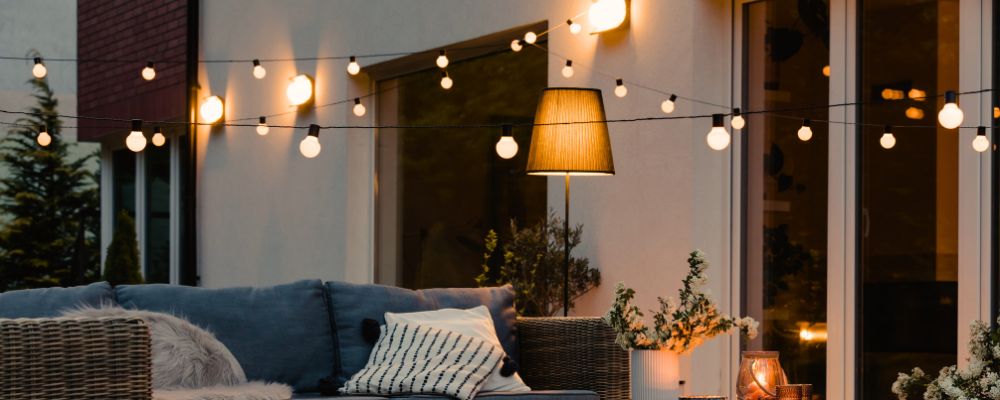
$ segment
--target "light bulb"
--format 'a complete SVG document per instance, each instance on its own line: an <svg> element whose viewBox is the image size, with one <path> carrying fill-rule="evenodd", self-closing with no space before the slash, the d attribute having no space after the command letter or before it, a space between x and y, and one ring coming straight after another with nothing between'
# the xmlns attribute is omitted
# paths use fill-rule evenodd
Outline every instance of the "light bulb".
<svg viewBox="0 0 1000 400"><path fill-rule="evenodd" d="M360 117L365 115L366 111L366 110L365 106L361 103L360 98L355 98L354 100L355 106L354 104L353 111L354 115Z"/></svg>
<svg viewBox="0 0 1000 400"><path fill-rule="evenodd" d="M830 77L831 73L831 69L830 65L827 65L822 68L822 75L826 77Z"/></svg>
<svg viewBox="0 0 1000 400"><path fill-rule="evenodd" d="M528 32L524 34L524 41L529 44L534 44L537 40L537 34L531 31Z"/></svg>
<svg viewBox="0 0 1000 400"><path fill-rule="evenodd" d="M126 137L126 145L128 149L134 152L141 152L146 146L147 141L142 132L142 120L134 119L131 121L132 127L130 134Z"/></svg>
<svg viewBox="0 0 1000 400"><path fill-rule="evenodd" d="M613 29L621 25L624 21L627 15L627 11L626 0L598 0L591 5L588 11L588 18L591 24L595 28L594 32L601 32Z"/></svg>
<svg viewBox="0 0 1000 400"><path fill-rule="evenodd" d="M667 114L672 113L675 109L675 102L677 98L676 94L671 94L669 98L661 103L661 111Z"/></svg>
<svg viewBox="0 0 1000 400"><path fill-rule="evenodd" d="M52 138L45 127L39 127L39 132L36 140L39 145L45 147L51 144Z"/></svg>
<svg viewBox="0 0 1000 400"><path fill-rule="evenodd" d="M706 141L710 148L714 150L723 150L727 148L730 142L730 136L724 127L724 118L723 114L712 114L713 123L712 128L706 137Z"/></svg>
<svg viewBox="0 0 1000 400"><path fill-rule="evenodd" d="M439 68L443 69L447 67L449 64L449 60L446 54L445 50L440 50L439 55L436 60L436 64Z"/></svg>
<svg viewBox="0 0 1000 400"><path fill-rule="evenodd" d="M616 89L615 87L614 93L617 97L622 98L626 96L628 92L628 90L625 86L623 82L623 79L619 78L617 79L616 80Z"/></svg>
<svg viewBox="0 0 1000 400"><path fill-rule="evenodd" d="M512 125L503 125L503 134L496 144L495 149L498 155L503 159L511 159L517 154L519 147L512 135Z"/></svg>
<svg viewBox="0 0 1000 400"><path fill-rule="evenodd" d="M573 76L574 75L574 71L572 66L572 62L571 60L567 60L564 67L561 72L562 74L565 78L569 78Z"/></svg>
<svg viewBox="0 0 1000 400"><path fill-rule="evenodd" d="M571 20L567 20L567 23L570 33L575 35L581 32L582 30L582 25L570 19Z"/></svg>
<svg viewBox="0 0 1000 400"><path fill-rule="evenodd" d="M321 145L318 140L319 126L315 124L311 124L309 130L308 135L300 142L299 149L302 155L307 158L313 158L317 157L321 150Z"/></svg>
<svg viewBox="0 0 1000 400"><path fill-rule="evenodd" d="M742 116L739 108L733 108L733 115L731 121L731 125L733 129L740 130L745 126L745 120Z"/></svg>
<svg viewBox="0 0 1000 400"><path fill-rule="evenodd" d="M350 56L349 62L347 66L347 72L351 75L356 75L360 72L361 68L358 62L357 61L356 56Z"/></svg>
<svg viewBox="0 0 1000 400"><path fill-rule="evenodd" d="M146 66L141 70L141 76L147 81L152 81L155 77L156 73L153 62L147 62Z"/></svg>
<svg viewBox="0 0 1000 400"><path fill-rule="evenodd" d="M880 138L879 142L882 148L886 149L890 149L894 147L896 143L896 139L893 134L891 126L885 126L883 135Z"/></svg>
<svg viewBox="0 0 1000 400"><path fill-rule="evenodd" d="M453 87L453 81L448 74L447 71L443 71L441 75L442 77L440 83L441 87L447 90Z"/></svg>
<svg viewBox="0 0 1000 400"><path fill-rule="evenodd" d="M224 103L220 97L216 96L211 96L202 101L200 108L200 112L202 121L208 123L214 123L220 120L224 113Z"/></svg>
<svg viewBox="0 0 1000 400"><path fill-rule="evenodd" d="M813 134L811 127L811 120L807 119L804 119L802 125L797 132L798 137L802 142L808 141L812 138Z"/></svg>
<svg viewBox="0 0 1000 400"><path fill-rule="evenodd" d="M977 129L977 134L975 138L972 142L972 146L975 151L980 152L984 152L988 150L990 146L990 142L986 135L986 128L983 126L979 126Z"/></svg>
<svg viewBox="0 0 1000 400"><path fill-rule="evenodd" d="M157 126L158 127L154 127L154 134L151 139L152 144L157 147L160 147L164 145L166 141L166 139L162 132L161 128Z"/></svg>
<svg viewBox="0 0 1000 400"><path fill-rule="evenodd" d="M954 91L946 91L945 96L945 106L939 111L938 118L939 123L946 129L954 129L960 126L964 118L964 114L960 108L956 104L957 97Z"/></svg>
<svg viewBox="0 0 1000 400"><path fill-rule="evenodd" d="M915 88L911 88L907 94L910 99L917 101L922 101L926 100L927 95L925 91Z"/></svg>
<svg viewBox="0 0 1000 400"><path fill-rule="evenodd" d="M514 39L511 43L510 47L512 51L517 52L521 51L523 48L523 46L520 39Z"/></svg>
<svg viewBox="0 0 1000 400"><path fill-rule="evenodd" d="M47 69L40 57L34 57L34 65L32 69L32 73L35 78L40 79L44 78L47 74Z"/></svg>
<svg viewBox="0 0 1000 400"><path fill-rule="evenodd" d="M261 79L265 78L267 72L265 68L263 67L258 59L254 59L252 62L253 66L252 71L253 76L257 79Z"/></svg>
<svg viewBox="0 0 1000 400"><path fill-rule="evenodd" d="M260 116L259 118L259 122L256 128L256 131L258 135L263 136L268 134L269 132L269 126L267 125L266 118L265 116Z"/></svg>
<svg viewBox="0 0 1000 400"><path fill-rule="evenodd" d="M288 99L293 106L299 106L308 103L311 99L313 95L313 82L311 78L303 73L292 78L286 90L286 95Z"/></svg>
<svg viewBox="0 0 1000 400"><path fill-rule="evenodd" d="M906 109L904 114L907 118L915 120L920 120L924 118L924 111L920 108L915 107L911 106Z"/></svg>

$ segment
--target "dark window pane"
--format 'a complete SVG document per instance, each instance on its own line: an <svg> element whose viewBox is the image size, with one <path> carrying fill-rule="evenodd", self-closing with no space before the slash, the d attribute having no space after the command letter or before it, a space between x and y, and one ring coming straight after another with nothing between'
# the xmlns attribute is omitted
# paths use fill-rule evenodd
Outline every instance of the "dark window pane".
<svg viewBox="0 0 1000 400"><path fill-rule="evenodd" d="M170 249L170 151L169 146L173 144L169 142L162 147L148 146L144 151L146 167L146 236L144 253L145 261L145 282L150 283L170 283L169 261Z"/></svg>
<svg viewBox="0 0 1000 400"><path fill-rule="evenodd" d="M136 157L134 152L126 149L117 150L112 153L112 160L113 178L112 189L114 217L116 219L112 226L117 227L117 217L120 211L125 210L134 218L136 207L136 194L135 189L136 175L135 171L136 167Z"/></svg>

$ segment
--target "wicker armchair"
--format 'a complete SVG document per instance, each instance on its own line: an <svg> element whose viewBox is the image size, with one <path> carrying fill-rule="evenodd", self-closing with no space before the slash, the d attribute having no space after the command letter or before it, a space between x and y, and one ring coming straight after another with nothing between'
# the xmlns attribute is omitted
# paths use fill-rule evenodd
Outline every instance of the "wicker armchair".
<svg viewBox="0 0 1000 400"><path fill-rule="evenodd" d="M629 353L615 343L615 333L602 318L571 317L567 318L519 318L517 323L520 351L520 374L527 384L537 390L564 390L583 389L595 391L604 400L627 400L631 399Z"/></svg>
<svg viewBox="0 0 1000 400"><path fill-rule="evenodd" d="M44 319L0 319L0 398L7 400L36 399L123 399L149 400L152 396L151 387L150 334L147 326L141 319L123 318L48 318Z"/></svg>

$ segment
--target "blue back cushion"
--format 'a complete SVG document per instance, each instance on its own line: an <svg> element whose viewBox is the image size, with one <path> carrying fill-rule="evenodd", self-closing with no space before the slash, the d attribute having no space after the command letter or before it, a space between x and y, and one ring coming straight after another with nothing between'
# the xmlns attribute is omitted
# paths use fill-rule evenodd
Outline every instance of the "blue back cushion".
<svg viewBox="0 0 1000 400"><path fill-rule="evenodd" d="M214 289L155 284L116 287L118 299L123 307L174 314L210 331L232 352L246 373L248 379L287 383L299 392L317 391L319 379L328 377L334 371L335 351L324 286L320 280L306 280L272 287L251 288L247 287Z"/></svg>
<svg viewBox="0 0 1000 400"><path fill-rule="evenodd" d="M373 319L384 325L384 312L400 313L433 310L443 308L469 308L484 305L489 308L500 340L507 354L516 359L517 355L517 344L515 326L516 313L513 306L514 294L512 287L508 286L492 288L412 290L389 286L335 282L327 282L331 308L331 318L335 325L340 362L337 377L341 384L365 366L373 346L364 339L362 332L362 320Z"/></svg>
<svg viewBox="0 0 1000 400"><path fill-rule="evenodd" d="M115 297L111 286L106 282L100 282L87 285L67 288L52 288L19 290L0 293L0 318L42 318L59 316L65 310L83 306L97 307L103 304L115 304Z"/></svg>

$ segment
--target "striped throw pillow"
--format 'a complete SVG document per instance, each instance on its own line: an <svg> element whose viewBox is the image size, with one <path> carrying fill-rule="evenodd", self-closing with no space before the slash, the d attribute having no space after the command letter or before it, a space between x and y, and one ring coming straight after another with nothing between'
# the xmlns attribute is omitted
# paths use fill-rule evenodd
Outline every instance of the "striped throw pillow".
<svg viewBox="0 0 1000 400"><path fill-rule="evenodd" d="M504 356L503 350L481 339L427 326L398 323L384 326L381 335L370 356L366 366L348 380L340 390L344 394L394 395L413 394L432 394L443 395L463 400L473 399Z"/></svg>

